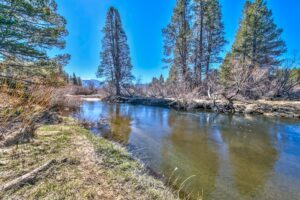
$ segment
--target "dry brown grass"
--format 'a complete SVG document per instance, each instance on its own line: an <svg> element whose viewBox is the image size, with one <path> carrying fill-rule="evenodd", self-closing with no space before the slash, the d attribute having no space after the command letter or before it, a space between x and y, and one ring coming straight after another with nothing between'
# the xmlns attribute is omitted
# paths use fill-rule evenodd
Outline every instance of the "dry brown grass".
<svg viewBox="0 0 300 200"><path fill-rule="evenodd" d="M35 120L38 115L45 111L49 109L51 99L54 88L42 85L29 86L16 82L13 86L5 83L2 83L0 87L0 95L3 99L0 103L0 124L1 136L0 141L1 145L5 144L6 137L9 136L9 137L14 136L9 140L13 140L13 138L19 139L21 134L26 135L28 130L34 131L35 127ZM27 134L33 134L31 132Z"/></svg>

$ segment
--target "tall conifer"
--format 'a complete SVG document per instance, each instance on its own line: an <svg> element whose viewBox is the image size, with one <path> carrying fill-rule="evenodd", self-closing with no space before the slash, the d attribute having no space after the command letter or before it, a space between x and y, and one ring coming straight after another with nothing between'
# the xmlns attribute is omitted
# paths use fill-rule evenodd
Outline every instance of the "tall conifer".
<svg viewBox="0 0 300 200"><path fill-rule="evenodd" d="M164 43L164 52L166 57L165 61L170 64L170 71L168 80L169 82L182 81L188 81L190 78L189 64L190 54L190 39L191 35L190 22L190 4L189 0L177 0L176 5L173 11L173 15L171 21L165 29L163 29Z"/></svg>
<svg viewBox="0 0 300 200"><path fill-rule="evenodd" d="M192 45L193 49L192 56L192 60L194 67L194 77L196 84L201 83L204 78L208 76L212 64L221 62L220 53L225 43L226 43L224 35L224 26L222 20L221 6L218 0L194 0L193 5L193 34Z"/></svg>
<svg viewBox="0 0 300 200"><path fill-rule="evenodd" d="M105 27L103 28L103 32L104 36L102 42L102 50L100 55L101 59L101 63L98 69L97 77L101 78L105 78L105 81L111 83L115 88L115 92L116 96L121 95L121 87L131 82L133 78L131 71L132 67L129 47L127 43L127 38L122 26L121 19L118 10L112 7L111 7L107 14Z"/></svg>
<svg viewBox="0 0 300 200"><path fill-rule="evenodd" d="M282 54L286 51L286 46L284 42L281 37L283 30L278 28L273 19L272 15L272 11L268 8L265 0L256 0L253 2L247 1L245 5L242 20L234 43L232 49L233 57L244 60L247 59L253 64L262 67L272 67L280 64L282 60L280 59Z"/></svg>

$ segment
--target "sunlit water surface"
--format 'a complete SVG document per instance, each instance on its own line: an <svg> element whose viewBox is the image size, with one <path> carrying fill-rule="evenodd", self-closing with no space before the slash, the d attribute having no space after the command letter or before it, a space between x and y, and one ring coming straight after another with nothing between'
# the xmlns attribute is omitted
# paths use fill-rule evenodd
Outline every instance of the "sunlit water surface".
<svg viewBox="0 0 300 200"><path fill-rule="evenodd" d="M208 112L186 113L164 108L139 105L119 104L108 104L100 102L83 102L80 108L75 112L74 116L84 120L94 122L104 118L108 119L110 130L105 128L100 129L96 128L91 129L94 133L123 144L137 157L141 160L156 174L163 175L168 182L176 184L179 188L182 183L183 191L187 194L191 194L195 197L199 194L204 196L204 199L220 199L224 200L243 199L279 199L300 200L300 121L267 118L259 116L226 115Z"/></svg>

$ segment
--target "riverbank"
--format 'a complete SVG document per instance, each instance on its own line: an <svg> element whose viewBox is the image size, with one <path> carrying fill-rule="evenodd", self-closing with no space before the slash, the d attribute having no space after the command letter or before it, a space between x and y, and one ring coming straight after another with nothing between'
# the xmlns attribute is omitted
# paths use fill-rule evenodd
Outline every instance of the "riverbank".
<svg viewBox="0 0 300 200"><path fill-rule="evenodd" d="M72 119L64 118L60 124L54 125L44 125L36 131L31 141L26 143L0 148L0 199L177 199L176 195L161 182L148 174L140 163L132 158L130 154L123 148L107 140L95 136L85 129L78 125L78 123ZM20 178L26 178L27 174L30 177L19 182Z"/></svg>
<svg viewBox="0 0 300 200"><path fill-rule="evenodd" d="M136 105L142 105L157 106L169 108L173 108L179 110L190 111L194 111L209 110L222 113L232 113L253 114L269 116L273 117L294 118L300 118L300 101L268 101L264 100L250 101L233 101L233 104L229 105L227 101L221 101L201 100L197 99L189 101L189 102L177 100L170 98L166 99L150 98L134 97L136 98L128 97L107 97L101 100L111 103L128 103ZM88 97L82 98L84 99Z"/></svg>

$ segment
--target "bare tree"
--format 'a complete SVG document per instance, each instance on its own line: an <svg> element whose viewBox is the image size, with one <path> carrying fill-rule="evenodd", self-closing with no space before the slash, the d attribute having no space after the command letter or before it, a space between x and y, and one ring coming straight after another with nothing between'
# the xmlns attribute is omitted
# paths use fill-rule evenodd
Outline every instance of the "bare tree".
<svg viewBox="0 0 300 200"><path fill-rule="evenodd" d="M297 87L300 87L300 58L297 53L296 51L292 56L291 58L287 59L286 60L283 66L284 67L279 67L275 69L274 70L273 74L271 87L269 91L270 95L273 97L278 98L278 97L285 98L290 98L296 91Z"/></svg>
<svg viewBox="0 0 300 200"><path fill-rule="evenodd" d="M263 95L269 82L269 68L262 68L258 66L253 66L251 61L247 61L243 62L239 60L231 60L231 70L227 78L226 76L227 82L225 85L222 85L222 89L220 94L227 100L231 102L238 96L245 98L251 98L249 99L257 98Z"/></svg>

